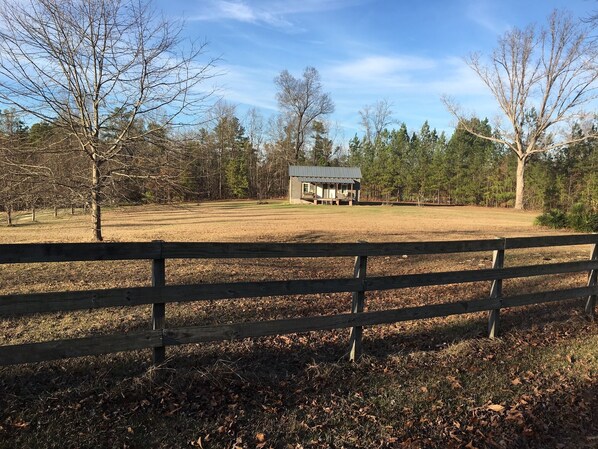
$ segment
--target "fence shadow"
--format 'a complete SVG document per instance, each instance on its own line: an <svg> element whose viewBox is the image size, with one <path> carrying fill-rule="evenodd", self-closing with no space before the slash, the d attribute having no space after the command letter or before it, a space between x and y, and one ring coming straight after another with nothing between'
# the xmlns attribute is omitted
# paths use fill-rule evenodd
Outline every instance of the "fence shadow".
<svg viewBox="0 0 598 449"><path fill-rule="evenodd" d="M420 329L396 329L396 333L379 337L366 332L364 341L365 363L347 363L347 331L335 331L304 334L302 339L274 337L170 348L167 364L157 368L150 367L148 350L97 357L91 357L31 365L0 368L0 422L4 422L12 411L36 403L39 408L56 407L58 401L67 415L77 419L102 413L117 421L91 420L88 431L112 432L105 427L126 428L128 414L118 417L122 410L134 409L147 400L145 413L153 417L170 413L168 407L183 402L182 411L208 428L221 426L220 416L229 412L232 402L252 420L240 424L235 432L252 432L252 423L272 420L271 402L276 401L278 407L291 415L301 413L299 406L309 398L327 403L334 398L350 398L355 391L373 391L380 387L376 382L395 384L394 376L410 376L391 369L388 374L381 374L381 368L387 365L386 359L398 355L407 359L410 354L423 351L442 358L442 351L453 343L477 341L485 335L485 316L478 314L465 321L448 323L439 318ZM480 430L462 435L476 447L491 447L480 435L508 435L508 447L533 449L570 447L583 448L596 447L598 399L598 383L592 380L577 387L545 394L523 411L526 432L513 432L513 423L503 416ZM505 316L505 322L517 322L518 332L526 334L560 316L557 323L582 328L584 324L573 311L579 309L579 301L569 301L564 304L517 309ZM433 428L416 426L411 432L422 439L429 438L437 445L442 441ZM165 429L171 421L147 422L142 419L137 425ZM470 412L464 412L457 417L465 424L476 419ZM49 430L33 427L19 431L42 435ZM58 447L65 442L62 437L48 434L43 438L55 438L56 444L45 447ZM498 360L487 365L487 371L500 369ZM282 443L286 435L271 435ZM431 443L420 447L438 447ZM523 319L526 314L534 319ZM372 383L372 376L379 379Z"/></svg>

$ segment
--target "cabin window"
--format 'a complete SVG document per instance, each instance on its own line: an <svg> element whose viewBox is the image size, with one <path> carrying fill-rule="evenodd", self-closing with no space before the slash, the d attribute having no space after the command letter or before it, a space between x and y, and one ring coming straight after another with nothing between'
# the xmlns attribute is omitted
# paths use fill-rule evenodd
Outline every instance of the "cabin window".
<svg viewBox="0 0 598 449"><path fill-rule="evenodd" d="M313 188L312 184L308 183L302 183L302 190L303 194L307 194L313 192Z"/></svg>

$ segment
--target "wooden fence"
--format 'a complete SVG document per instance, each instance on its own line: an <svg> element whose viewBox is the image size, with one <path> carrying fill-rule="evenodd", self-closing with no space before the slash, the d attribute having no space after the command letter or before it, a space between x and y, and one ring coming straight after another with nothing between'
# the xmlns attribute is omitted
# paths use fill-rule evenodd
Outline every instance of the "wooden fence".
<svg viewBox="0 0 598 449"><path fill-rule="evenodd" d="M0 346L0 365L20 364L66 358L152 348L154 363L161 363L164 359L166 346L344 328L350 327L350 358L355 361L361 354L362 327L374 325L484 311L489 311L488 336L497 336L500 309L586 297L585 312L593 318L598 290L598 234L475 240L389 243L321 243L299 244L261 243L170 243L157 241L146 243L0 244L0 264L83 261L152 259L152 287L143 287L8 295L0 296L0 317L66 311L152 304L151 329L120 334L12 345ZM165 303L178 302L307 294L353 292L351 313L328 316L316 316L267 321L171 328L165 326ZM355 256L354 278L318 279L178 285L165 285L165 259L281 258L342 257ZM378 311L364 312L365 292L491 280L492 284L488 298ZM370 277L366 276L368 257L478 252L493 251L493 267L486 269ZM505 251L515 249L592 244L589 260L526 266L504 267ZM589 272L587 285L561 290L545 291L505 297L502 293L502 281L506 279L576 272Z"/></svg>

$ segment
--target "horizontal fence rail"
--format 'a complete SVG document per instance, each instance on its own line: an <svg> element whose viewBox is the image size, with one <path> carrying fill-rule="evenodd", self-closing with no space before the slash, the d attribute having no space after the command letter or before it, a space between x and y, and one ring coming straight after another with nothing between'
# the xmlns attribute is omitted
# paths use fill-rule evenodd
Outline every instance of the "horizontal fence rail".
<svg viewBox="0 0 598 449"><path fill-rule="evenodd" d="M365 256L389 256L439 254L486 251L508 249L595 244L597 239L596 234L535 237L505 238L478 240L375 243L235 243L173 242L119 243L82 243L10 244L0 245L0 264L13 263L57 262L148 259L199 258L213 259L230 258L279 258Z"/></svg>
<svg viewBox="0 0 598 449"><path fill-rule="evenodd" d="M194 301L308 294L387 290L494 280L588 271L598 269L598 260L525 266L497 269L487 269L441 272L377 277L362 279L357 278L245 282L181 285L58 292L10 295L0 296L0 316L21 315L25 314L81 310L111 307Z"/></svg>
<svg viewBox="0 0 598 449"><path fill-rule="evenodd" d="M598 265L598 234L468 240L388 243L315 243L310 244L252 243L197 243L169 242L123 243L16 244L0 245L0 264L43 263L141 259L152 260L152 287L140 287L7 295L0 296L0 317L152 304L151 328L147 331L42 342L0 346L0 365L38 362L57 359L152 348L155 363L164 362L166 346L344 328L351 328L349 357L353 360L360 358L362 327L367 326L485 311L489 312L488 336L493 337L497 334L500 309L552 302L582 297L586 298L585 311L593 319L598 291L597 279ZM353 302L350 313L327 316L314 316L268 321L171 328L166 325L165 304L176 302L330 293L353 292ZM344 257L356 257L354 278L240 282L185 285L166 285L165 259L214 259ZM483 281L492 281L489 297L479 299L371 312L364 311L365 292ZM493 251L493 268L386 276L366 276L367 257L459 253ZM503 267L505 251L509 250L592 244L589 260L511 267ZM502 293L502 281L506 279L569 273L588 272L587 286L504 297Z"/></svg>

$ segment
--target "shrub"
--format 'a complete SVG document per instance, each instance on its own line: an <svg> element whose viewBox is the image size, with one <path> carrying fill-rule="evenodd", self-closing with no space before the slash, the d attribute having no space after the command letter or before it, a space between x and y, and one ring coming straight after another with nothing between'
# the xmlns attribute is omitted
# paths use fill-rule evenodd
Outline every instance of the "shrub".
<svg viewBox="0 0 598 449"><path fill-rule="evenodd" d="M581 231L584 230L587 219L587 215L584 206L581 204L577 203L573 205L573 206L567 217L568 225L572 229Z"/></svg>
<svg viewBox="0 0 598 449"><path fill-rule="evenodd" d="M542 226L554 228L556 229L565 228L568 226L567 214L559 210L553 209L544 213L536 218L534 223L537 225Z"/></svg>
<svg viewBox="0 0 598 449"><path fill-rule="evenodd" d="M598 232L598 213L590 213L588 217L586 222L587 226L587 232Z"/></svg>
<svg viewBox="0 0 598 449"><path fill-rule="evenodd" d="M572 208L570 212L566 213L562 211L555 209L550 210L541 215L536 218L534 224L557 229L568 228L581 232L598 232L598 213L586 210L583 204L577 203Z"/></svg>

